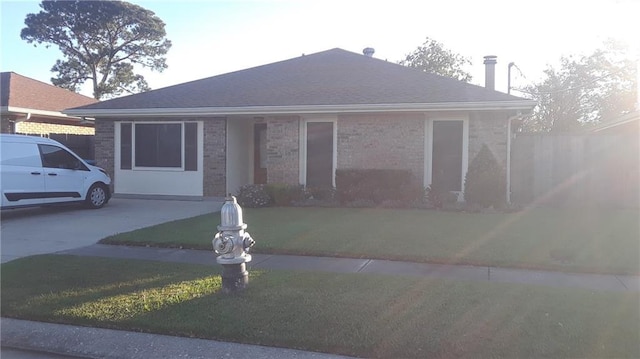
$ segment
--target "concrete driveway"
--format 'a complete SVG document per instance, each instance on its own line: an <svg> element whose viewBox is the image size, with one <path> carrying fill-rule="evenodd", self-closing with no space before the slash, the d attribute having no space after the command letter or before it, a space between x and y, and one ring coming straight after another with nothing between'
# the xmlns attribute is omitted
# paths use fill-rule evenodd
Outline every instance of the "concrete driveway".
<svg viewBox="0 0 640 359"><path fill-rule="evenodd" d="M17 258L33 255L56 252L91 245L108 236L174 220L181 219L218 211L223 203L210 200L196 201L114 198L105 206L97 210L89 210L76 205L12 210L5 210L0 213L0 251L2 264ZM217 229L212 224L212 237Z"/></svg>

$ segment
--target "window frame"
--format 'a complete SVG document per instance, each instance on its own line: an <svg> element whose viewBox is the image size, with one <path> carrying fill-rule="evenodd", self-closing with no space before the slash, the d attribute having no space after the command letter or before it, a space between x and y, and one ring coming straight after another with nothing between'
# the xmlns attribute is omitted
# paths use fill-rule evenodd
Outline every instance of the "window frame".
<svg viewBox="0 0 640 359"><path fill-rule="evenodd" d="M64 148L57 146L53 144L37 144L38 150L40 154L42 165L43 168L54 169L77 170L84 171L89 171L89 168L76 156L69 151ZM51 166L47 160L47 156L55 152L48 152L44 150L47 148L52 148L57 150L55 151L61 153L66 157L73 160L73 164L71 163L62 163L57 166Z"/></svg>
<svg viewBox="0 0 640 359"><path fill-rule="evenodd" d="M182 172L196 172L200 170L199 165L198 155L200 143L200 126L198 125L199 121L121 121L119 127L121 132L123 124L131 124L131 144L130 148L131 152L131 164L130 168L122 168L122 163L119 163L118 169L124 171L147 171ZM140 166L136 165L136 125L140 125L158 125L177 124L181 126L180 147L180 159L181 163L180 167L154 167ZM185 158L186 146L186 127L190 124L195 125L196 133L195 132L197 142L195 146L195 153L196 157L195 162L196 168L187 169L187 159ZM120 138L120 156L122 156L122 138Z"/></svg>

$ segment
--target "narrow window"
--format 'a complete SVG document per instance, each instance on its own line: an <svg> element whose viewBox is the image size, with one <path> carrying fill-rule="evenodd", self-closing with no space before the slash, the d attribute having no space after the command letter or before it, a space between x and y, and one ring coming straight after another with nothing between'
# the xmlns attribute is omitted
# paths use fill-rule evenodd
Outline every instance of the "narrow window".
<svg viewBox="0 0 640 359"><path fill-rule="evenodd" d="M198 171L198 164L197 151L198 147L197 128L197 123L185 123L185 148L184 155L185 171Z"/></svg>
<svg viewBox="0 0 640 359"><path fill-rule="evenodd" d="M131 123L121 123L121 132L120 155L120 169L132 169L132 127Z"/></svg>

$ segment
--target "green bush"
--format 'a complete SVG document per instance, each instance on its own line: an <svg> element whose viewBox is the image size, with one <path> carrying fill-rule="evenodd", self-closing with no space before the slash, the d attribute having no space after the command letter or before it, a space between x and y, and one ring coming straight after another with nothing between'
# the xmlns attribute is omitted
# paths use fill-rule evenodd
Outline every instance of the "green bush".
<svg viewBox="0 0 640 359"><path fill-rule="evenodd" d="M307 186L305 189L305 199L311 199L321 201L333 201L336 197L336 188L329 186Z"/></svg>
<svg viewBox="0 0 640 359"><path fill-rule="evenodd" d="M302 200L304 197L304 190L302 186L298 185L276 184L266 184L266 191L275 206L290 206L294 202Z"/></svg>
<svg viewBox="0 0 640 359"><path fill-rule="evenodd" d="M266 186L261 184L249 184L247 185L241 186L236 196L239 205L243 207L256 208L271 206L270 205L272 201L270 196L267 192Z"/></svg>
<svg viewBox="0 0 640 359"><path fill-rule="evenodd" d="M412 202L424 196L424 189L415 183L413 176L409 170L369 169L341 169L336 171L336 192L340 203L345 204L354 202L379 204L391 201L399 201Z"/></svg>
<svg viewBox="0 0 640 359"><path fill-rule="evenodd" d="M427 189L427 202L435 208L440 209L447 207L457 202L457 195L450 191L446 190L435 184L431 184Z"/></svg>
<svg viewBox="0 0 640 359"><path fill-rule="evenodd" d="M506 203L506 181L505 170L500 166L492 153L485 144L477 155L470 164L465 179L465 187L464 198L467 203L473 205L478 205L484 208L492 207L497 208L502 208Z"/></svg>

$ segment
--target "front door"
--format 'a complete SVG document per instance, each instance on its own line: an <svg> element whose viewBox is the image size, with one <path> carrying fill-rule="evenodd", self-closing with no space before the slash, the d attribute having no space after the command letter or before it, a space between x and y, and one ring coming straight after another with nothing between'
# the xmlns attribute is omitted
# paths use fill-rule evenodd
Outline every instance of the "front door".
<svg viewBox="0 0 640 359"><path fill-rule="evenodd" d="M267 125L264 123L254 124L254 184L267 184Z"/></svg>
<svg viewBox="0 0 640 359"><path fill-rule="evenodd" d="M333 151L334 145L333 140L333 122L307 122L306 175L306 186L333 186Z"/></svg>

